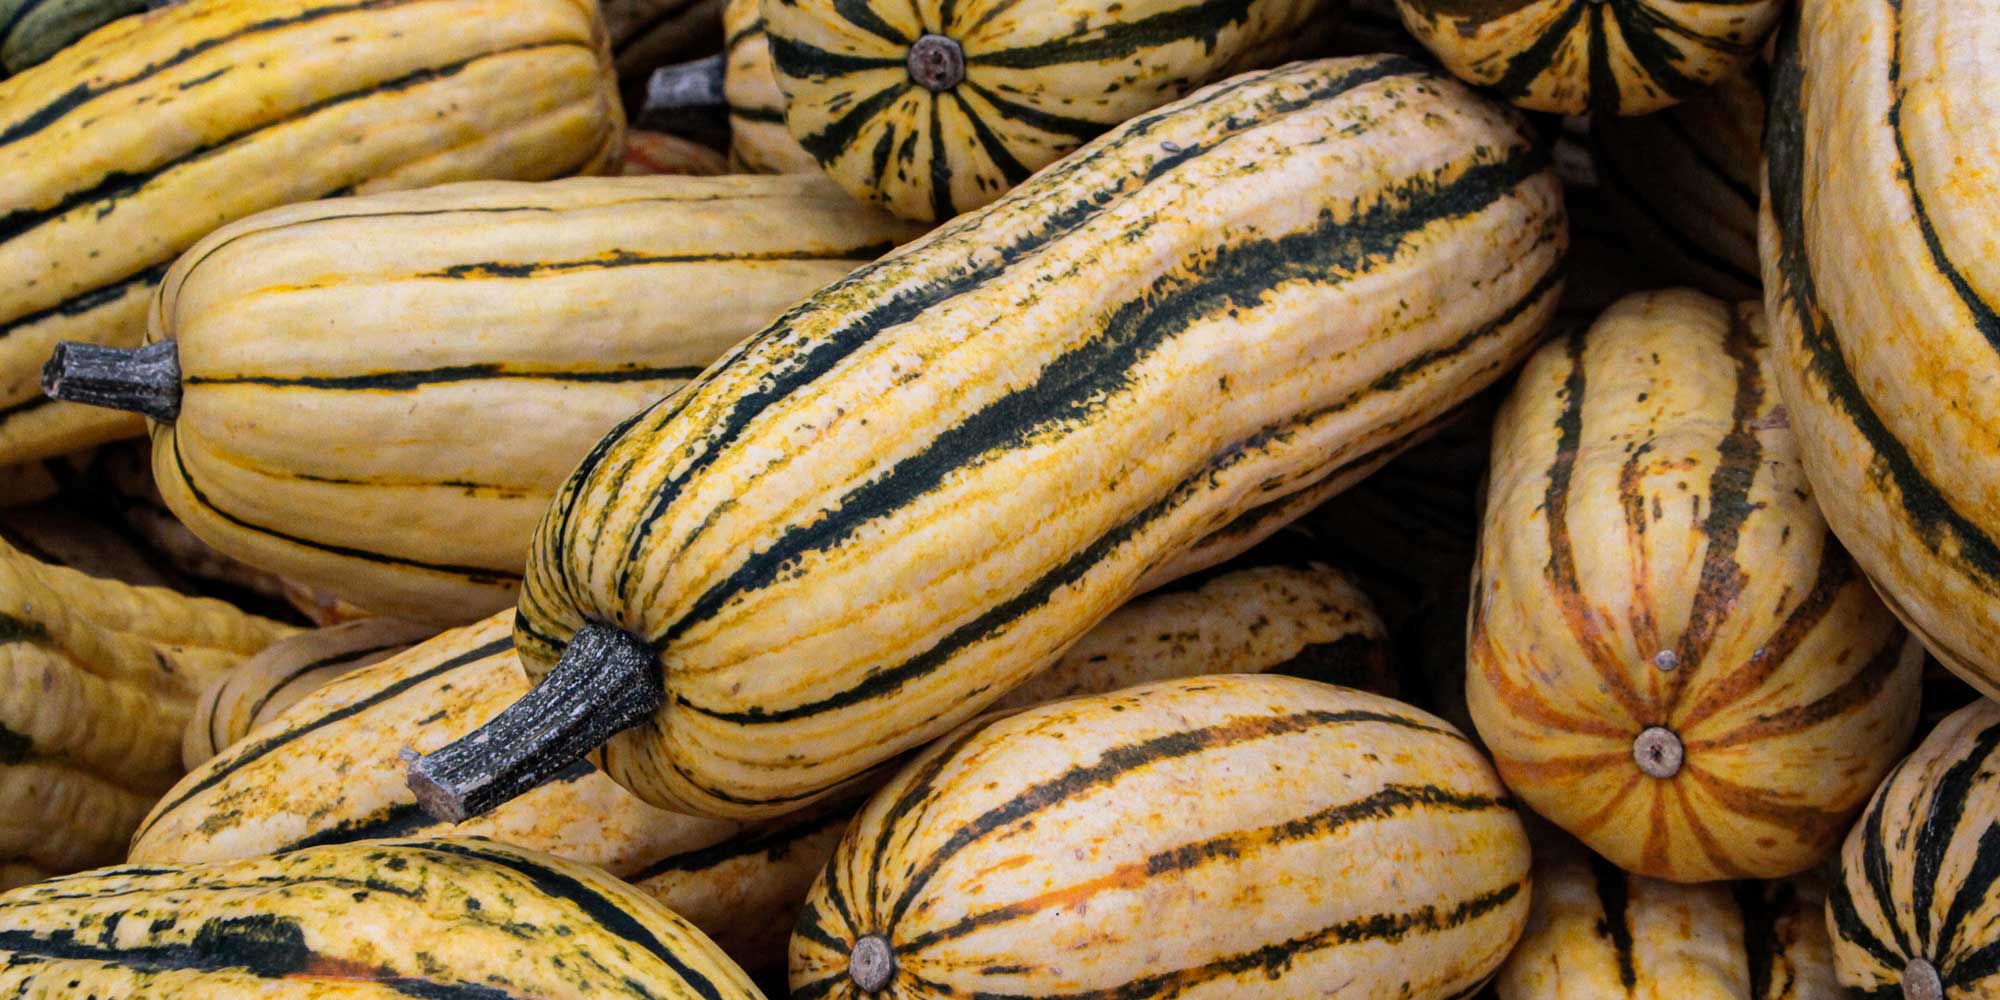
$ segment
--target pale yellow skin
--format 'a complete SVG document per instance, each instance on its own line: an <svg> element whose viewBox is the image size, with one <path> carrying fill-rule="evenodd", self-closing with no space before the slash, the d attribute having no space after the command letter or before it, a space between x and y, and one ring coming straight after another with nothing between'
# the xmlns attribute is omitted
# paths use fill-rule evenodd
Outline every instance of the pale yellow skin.
<svg viewBox="0 0 2000 1000"><path fill-rule="evenodd" d="M273 719L314 690L340 676L388 658L436 634L432 627L377 616L295 634L272 644L208 687L201 695L182 737L182 762L190 771L257 727Z"/></svg>
<svg viewBox="0 0 2000 1000"><path fill-rule="evenodd" d="M763 1000L755 986L707 937L658 902L596 869L489 841L448 840L337 845L212 865L111 868L20 889L0 897L0 992L36 1000L92 996L128 1000L388 1000L401 997L466 995L527 1000Z"/></svg>
<svg viewBox="0 0 2000 1000"><path fill-rule="evenodd" d="M133 586L38 562L0 542L0 731L8 744L0 770L0 859L9 864L0 879L72 871L114 861L154 798L181 775L179 739L199 692L251 654L295 630L245 613L219 601L189 598L165 589Z"/></svg>
<svg viewBox="0 0 2000 1000"><path fill-rule="evenodd" d="M724 97L729 110L730 163L738 169L753 173L819 172L820 164L792 136L784 120L785 99L777 81L762 20L760 0L726 0L722 13L725 47Z"/></svg>
<svg viewBox="0 0 2000 1000"><path fill-rule="evenodd" d="M1503 777L1524 802L1627 870L1676 881L1789 876L1827 858L1862 803L1905 746L1916 720L1921 654L1826 529L1798 461L1797 442L1780 410L1755 304L1733 309L1696 292L1670 291L1627 296L1584 332L1552 342L1531 359L1497 421L1467 647L1467 694L1471 714ZM1685 748L1685 760L1671 777L1648 776L1634 758L1635 738L1655 725L1672 730Z"/></svg>
<svg viewBox="0 0 2000 1000"><path fill-rule="evenodd" d="M862 935L885 937L897 964L885 994L902 1000L954 996L1156 995L1185 998L1358 996L1435 1000L1466 995L1501 963L1527 917L1529 850L1522 828L1489 764L1447 723L1400 703L1357 691L1272 675L1215 675L1153 684L1049 704L996 721L975 722L922 754L871 799L809 896L791 945L790 976L795 996L868 997L849 977L849 953Z"/></svg>
<svg viewBox="0 0 2000 1000"><path fill-rule="evenodd" d="M1771 310L1781 390L1799 431L1805 464L1831 524L1898 613L1946 665L1990 697L2000 695L2000 479L1988 474L2000 449L2000 363L1993 346L2000 293L2000 250L1990 228L2000 199L2000 175L1988 167L2000 153L2000 22L1981 0L1931 0L1900 5L1830 0L1801 5L1797 49L1782 52L1771 112L1789 141L1771 149L1762 241L1767 306ZM1899 112L1900 134L1890 127L1891 108Z"/></svg>
<svg viewBox="0 0 2000 1000"><path fill-rule="evenodd" d="M1785 5L1784 0L1630 0L1615 4L1594 0L1397 0L1405 25L1459 78L1495 89L1504 98L1531 110L1569 114L1642 115L1686 99L1743 68L1773 27ZM1600 79L1609 82L1608 92L1600 91Z"/></svg>
<svg viewBox="0 0 2000 1000"><path fill-rule="evenodd" d="M1823 911L1824 891L1814 882L1681 885L1629 874L1605 864L1594 868L1585 849L1561 836L1536 840L1533 897L1526 929L1494 982L1499 1000L1846 1000L1852 995L1835 981ZM1741 907L1739 892L1751 896L1753 908ZM1751 971L1756 962L1767 963L1761 972ZM1755 959L1750 948L1764 949Z"/></svg>
<svg viewBox="0 0 2000 1000"><path fill-rule="evenodd" d="M0 464L53 455L140 431L136 415L40 401L39 369L60 339L137 347L146 331L148 298L168 262L218 226L271 207L347 191L363 193L486 177L541 180L615 165L623 122L595 3L584 0L418 0L304 8L289 0L205 0L120 19L0 86L0 217L27 227L0 245ZM55 114L36 116L73 93L81 97ZM114 175L137 175L128 191Z"/></svg>
<svg viewBox="0 0 2000 1000"><path fill-rule="evenodd" d="M176 341L183 382L180 413L172 424L154 424L154 471L167 504L198 535L223 552L379 613L442 626L473 621L512 603L528 539L563 477L605 431L677 387L785 308L921 230L850 201L823 177L654 177L573 178L546 184L483 182L289 206L224 227L191 249L167 274L149 337ZM342 378L364 383L330 386L300 380ZM413 385L370 383L402 373ZM448 374L482 366L476 377Z"/></svg>
<svg viewBox="0 0 2000 1000"><path fill-rule="evenodd" d="M1218 530L1256 520L1244 547L1278 529L1303 495L1316 502L1513 366L1529 348L1558 297L1565 229L1556 181L1508 111L1405 59L1312 62L1240 77L1122 126L986 209L967 215L810 299L679 394L607 440L563 487L532 547L516 636L526 668L539 678L585 621L607 622L656 643L669 703L607 744L601 759L614 779L662 808L754 818L785 812L970 717L1048 664L1125 600L1163 581ZM1392 246L1350 265L1306 263L1269 293L1245 289L1293 273L1257 264L1274 245L1305 255L1344 253L1357 211L1412 227ZM1081 356L1108 388L1060 421L1029 404L1048 368ZM781 562L767 553L807 532L852 526L852 533ZM855 493L894 475L923 489L887 509ZM1128 361L1119 349L1145 315L1158 346ZM1020 430L954 451L961 424ZM767 388L824 363L826 372L772 396ZM1154 291L1191 309L1145 309ZM895 679L892 690L866 687L879 673Z"/></svg>

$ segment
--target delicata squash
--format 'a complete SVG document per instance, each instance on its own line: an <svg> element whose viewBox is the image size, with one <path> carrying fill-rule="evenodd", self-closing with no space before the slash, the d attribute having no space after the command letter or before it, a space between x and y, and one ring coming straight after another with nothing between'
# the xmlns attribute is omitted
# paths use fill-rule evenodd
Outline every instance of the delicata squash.
<svg viewBox="0 0 2000 1000"><path fill-rule="evenodd" d="M412 764L420 800L442 817L474 815L531 787L610 738L600 761L613 779L661 808L743 819L789 811L969 717L1039 671L1130 596L1246 549L1282 526L1271 510L1294 512L1342 489L1514 364L1530 347L1557 299L1566 234L1558 184L1543 151L1513 114L1403 56L1309 62L1239 77L1125 124L1012 192L808 299L677 395L620 426L582 460L536 533L515 639L538 690L472 736Z"/></svg>

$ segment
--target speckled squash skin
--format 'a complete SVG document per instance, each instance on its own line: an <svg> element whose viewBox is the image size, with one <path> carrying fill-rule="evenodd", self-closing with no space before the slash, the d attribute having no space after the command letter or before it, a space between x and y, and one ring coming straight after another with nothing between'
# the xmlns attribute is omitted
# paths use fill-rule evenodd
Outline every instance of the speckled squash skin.
<svg viewBox="0 0 2000 1000"><path fill-rule="evenodd" d="M1730 306L1680 289L1632 296L1611 307L1594 326L1549 344L1529 362L1498 419L1469 629L1467 695L1472 716L1507 785L1528 805L1628 871L1676 881L1788 876L1824 860L1907 740L1916 719L1921 655L1822 522L1774 387L1757 305Z"/></svg>
<svg viewBox="0 0 2000 1000"><path fill-rule="evenodd" d="M1691 97L1740 70L1751 59L1784 10L1784 0L1397 0L1406 26L1459 78L1488 87L1504 98L1527 109L1565 114L1638 115L1655 111Z"/></svg>
<svg viewBox="0 0 2000 1000"><path fill-rule="evenodd" d="M1828 915L1839 979L1865 996L1983 1000L2000 994L2000 895L1993 890L2000 871L2000 757L2000 706L1983 698L1947 717L1883 783L1842 846L1839 880L1830 889ZM1924 979L1943 989L1928 993Z"/></svg>
<svg viewBox="0 0 2000 1000"><path fill-rule="evenodd" d="M762 18L760 0L726 0L722 15L725 35L724 97L727 106L730 135L730 162L736 169L753 173L819 172L820 163L793 138L784 119L785 97L779 87Z"/></svg>
<svg viewBox="0 0 2000 1000"><path fill-rule="evenodd" d="M971 723L927 750L870 800L811 892L792 942L790 973L793 996L849 1000L869 995L849 959L864 938L885 943L892 958L885 994L915 1000L959 996L1320 997L1338 992L1432 1000L1470 995L1501 961L1519 933L1528 910L1528 846L1518 818L1486 761L1442 720L1379 696L1275 675L1218 675L1150 684Z"/></svg>
<svg viewBox="0 0 2000 1000"><path fill-rule="evenodd" d="M1205 83L1313 52L1298 45L1316 20L1338 18L1338 0L981 0L965 3L948 0L766 0L761 7L790 133L848 192L907 218L941 221L990 203L1034 172L1123 121L1182 97ZM960 80L935 91L911 70L912 53L926 36L949 40L961 54Z"/></svg>
<svg viewBox="0 0 2000 1000"><path fill-rule="evenodd" d="M222 224L277 206L341 194L403 189L478 178L534 180L604 171L615 166L623 123L596 3L587 0L366 0L303 6L291 0L190 0L114 22L19 75L0 81L0 465L53 455L142 432L137 416L48 400L39 388L40 369L59 340L137 347L146 332L149 300L176 256Z"/></svg>
<svg viewBox="0 0 2000 1000"><path fill-rule="evenodd" d="M1781 36L1767 136L1767 190L1761 233L1766 303L1772 317L1780 390L1799 432L1805 466L1830 523L1897 613L1946 665L1991 697L2000 695L2000 479L1989 474L2000 448L2000 311L2000 253L1990 224L2000 206L2000 175L1987 168L2000 144L2000 64L1987 57L2000 43L2000 17L1979 0L1804 3Z"/></svg>
<svg viewBox="0 0 2000 1000"><path fill-rule="evenodd" d="M710 940L656 901L595 869L486 840L389 841L308 848L288 854L208 865L113 867L0 894L0 990L23 997L212 998L216 1000L317 1000L404 997L561 1000L762 1000L762 994Z"/></svg>
<svg viewBox="0 0 2000 1000"><path fill-rule="evenodd" d="M1850 1000L1852 994L1836 983L1824 913L1824 889L1815 879L1683 885L1629 874L1560 835L1535 840L1534 891L1526 930L1494 982L1498 1000Z"/></svg>
<svg viewBox="0 0 2000 1000"><path fill-rule="evenodd" d="M213 600L191 598L160 588L133 586L38 562L0 542L0 866L0 887L108 863L121 859L127 839L155 798L181 776L180 739L199 692L245 658L295 630Z"/></svg>

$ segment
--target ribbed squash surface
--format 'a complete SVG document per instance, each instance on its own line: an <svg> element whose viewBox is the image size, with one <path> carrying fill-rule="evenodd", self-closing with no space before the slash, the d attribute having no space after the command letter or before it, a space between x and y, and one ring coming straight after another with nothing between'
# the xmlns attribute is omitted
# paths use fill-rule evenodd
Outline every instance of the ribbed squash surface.
<svg viewBox="0 0 2000 1000"><path fill-rule="evenodd" d="M483 177L535 180L606 169L615 162L622 123L594 3L577 0L363 0L307 6L285 0L192 0L116 22L25 73L0 82L0 464L54 454L139 431L136 417L48 401L39 388L39 370L59 339L136 347L145 333L147 301L176 255L222 224L274 206L343 193L417 187Z"/></svg>
<svg viewBox="0 0 2000 1000"><path fill-rule="evenodd" d="M1489 87L1504 98L1529 109L1567 114L1634 115L1648 113L1688 98L1730 76L1748 63L1784 8L1783 0L1397 0L1407 27L1460 78Z"/></svg>
<svg viewBox="0 0 2000 1000"><path fill-rule="evenodd" d="M786 810L954 726L1045 666L1131 595L1249 548L1283 523L1267 514L1328 496L1515 363L1532 342L1559 291L1565 232L1556 183L1538 149L1505 110L1400 56L1306 63L1238 78L1125 125L1017 190L809 299L684 391L609 435L580 465L537 532L515 636L530 674L540 678L586 621L611 623L657 648L669 703L610 742L602 758L613 779L663 807L748 817Z"/></svg>
<svg viewBox="0 0 2000 1000"><path fill-rule="evenodd" d="M2000 694L2000 479L1991 475L2000 440L2000 255L1989 226L2000 206L2000 175L1983 168L2000 148L2000 63L1984 57L2000 44L2000 17L1978 0L1807 3L1782 39L1771 104L1762 256L1782 393L1800 432L1805 463L1829 522L1896 611L1944 663L1990 696Z"/></svg>
<svg viewBox="0 0 2000 1000"><path fill-rule="evenodd" d="M822 177L625 177L572 179L543 185L486 182L290 206L225 227L197 245L169 272L159 299L151 338L176 341L183 383L179 417L154 429L154 470L167 503L194 532L225 552L384 614L443 625L471 621L511 603L532 528L566 474L605 431L689 380L731 346L804 296L917 233L917 228L852 202Z"/></svg>
<svg viewBox="0 0 2000 1000"><path fill-rule="evenodd" d="M924 753L871 799L814 886L793 937L790 968L793 997L861 998L869 975L851 960L864 939L893 958L883 994L901 997L1325 996L1338 992L1428 1000L1467 996L1500 963L1521 929L1528 907L1528 846L1490 766L1456 731L1430 715L1377 696L1288 677L1219 675L1146 685L970 724Z"/></svg>
<svg viewBox="0 0 2000 1000"><path fill-rule="evenodd" d="M820 169L818 161L793 138L784 119L784 94L779 87L762 18L760 0L727 0L722 15L725 38L724 98L727 106L732 164L751 173L816 172Z"/></svg>
<svg viewBox="0 0 2000 1000"><path fill-rule="evenodd" d="M1627 297L1590 328L1548 345L1528 365L1498 419L1468 641L1468 697L1474 721L1509 785L1526 803L1626 869L1675 882L1790 875L1823 860L1904 745L1915 722L1921 656L1822 522L1776 396L1756 305L1731 309L1696 292L1674 291Z"/></svg>
<svg viewBox="0 0 2000 1000"><path fill-rule="evenodd" d="M1027 176L1118 123L1243 69L1284 61L1310 22L1337 9L1325 0L1019 0L1013 2L770 0L761 5L789 130L846 190L911 219L941 220L990 203ZM934 90L911 61L925 57L919 43L953 45L962 66L958 81Z"/></svg>
<svg viewBox="0 0 2000 1000"><path fill-rule="evenodd" d="M0 895L0 989L17 996L198 997L220 1000L321 1000L332 997L575 1000L761 1000L761 994L712 942L656 901L594 869L488 841L442 840L329 846L215 865L113 867Z"/></svg>

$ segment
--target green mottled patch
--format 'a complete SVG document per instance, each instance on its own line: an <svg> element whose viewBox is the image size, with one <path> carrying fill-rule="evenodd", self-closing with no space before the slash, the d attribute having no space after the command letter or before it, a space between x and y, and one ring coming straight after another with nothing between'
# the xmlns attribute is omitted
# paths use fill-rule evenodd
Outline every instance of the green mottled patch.
<svg viewBox="0 0 2000 1000"><path fill-rule="evenodd" d="M5 614L0 612L0 645L24 642L45 642L49 637L47 630L39 624Z"/></svg>

